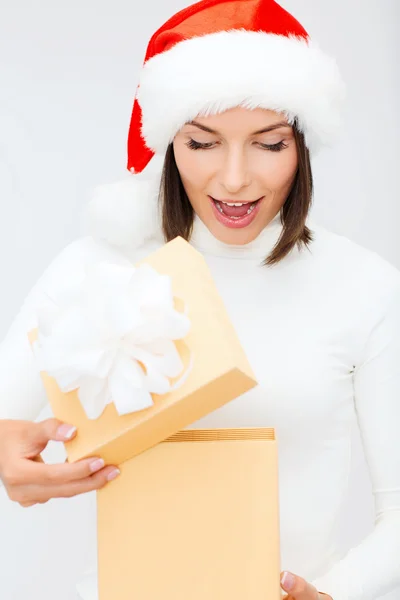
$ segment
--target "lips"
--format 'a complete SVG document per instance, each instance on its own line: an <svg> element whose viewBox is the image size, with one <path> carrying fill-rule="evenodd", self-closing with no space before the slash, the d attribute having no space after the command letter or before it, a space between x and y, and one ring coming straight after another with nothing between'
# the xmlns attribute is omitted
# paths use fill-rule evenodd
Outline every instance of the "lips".
<svg viewBox="0 0 400 600"><path fill-rule="evenodd" d="M230 228L240 228L248 226L254 219L259 209L262 198L260 198L254 201L243 201L221 200L210 197L216 218L220 222L224 225Z"/></svg>

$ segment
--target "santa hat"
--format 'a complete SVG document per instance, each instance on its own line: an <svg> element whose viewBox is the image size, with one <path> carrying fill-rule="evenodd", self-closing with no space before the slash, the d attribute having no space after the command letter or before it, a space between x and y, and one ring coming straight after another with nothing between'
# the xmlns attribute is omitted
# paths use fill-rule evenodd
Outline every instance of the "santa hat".
<svg viewBox="0 0 400 600"><path fill-rule="evenodd" d="M158 229L157 199L163 162L166 150L184 124L198 116L216 114L237 106L253 109L261 107L283 113L292 125L295 119L312 156L323 146L332 144L340 128L345 88L335 61L321 50L298 21L274 0L203 0L177 13L156 31L149 42L133 108L128 138L128 170L125 180L97 188L88 207L89 222L93 235L101 237L118 246L139 246Z"/></svg>

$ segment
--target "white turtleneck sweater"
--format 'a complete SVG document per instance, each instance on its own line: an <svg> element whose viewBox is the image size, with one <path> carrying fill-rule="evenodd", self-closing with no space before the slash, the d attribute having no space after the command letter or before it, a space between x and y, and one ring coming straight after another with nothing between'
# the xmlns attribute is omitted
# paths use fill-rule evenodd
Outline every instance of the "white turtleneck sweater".
<svg viewBox="0 0 400 600"><path fill-rule="evenodd" d="M191 243L204 255L259 382L258 387L195 423L193 427L235 427L260 426L275 427L279 441L282 569L297 573L337 600L376 600L400 585L400 320L400 272L378 255L341 236L330 232L309 220L315 239L308 251L295 249L275 267L262 267L261 262L275 245L282 227L278 215L254 242L246 246L233 247L218 242L200 221L196 221ZM153 240L133 252L113 248L105 242L86 237L73 242L52 263L31 291L1 346L0 418L34 419L47 401L26 336L27 331L36 325L35 308L46 302L46 292L55 297L60 286L81 273L85 265L101 260L131 262L141 259L162 244ZM335 545L335 527L347 488L351 454L351 425L354 417L358 421L372 482L376 509L376 523L373 532L359 545L341 557Z"/></svg>

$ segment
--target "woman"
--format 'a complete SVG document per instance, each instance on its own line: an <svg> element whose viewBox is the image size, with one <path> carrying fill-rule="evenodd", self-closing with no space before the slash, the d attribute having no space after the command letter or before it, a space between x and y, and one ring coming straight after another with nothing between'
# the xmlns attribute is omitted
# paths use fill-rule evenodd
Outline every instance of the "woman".
<svg viewBox="0 0 400 600"><path fill-rule="evenodd" d="M400 585L400 446L396 432L400 388L400 273L383 258L311 222L309 215L313 189L310 156L332 141L339 126L344 87L334 61L313 44L302 26L273 0L204 0L175 15L155 33L149 44L128 135L128 180L100 189L88 208L93 235L73 242L54 260L29 295L3 343L0 408L0 475L11 498L26 507L59 496L71 496L101 487L119 473L113 465L104 465L95 458L72 465L46 465L37 460L49 440L68 440L76 434L71 426L52 420L31 423L46 401L25 335L36 323L36 309L82 272L85 265L106 259L130 264L180 234L204 254L260 384L258 387L198 422L194 426L273 426L279 434L282 556L282 588L293 600L375 600ZM376 497L376 526L363 542L342 557L335 548L335 525L348 484L351 422L357 416ZM161 223L158 218L157 197L161 188Z"/></svg>

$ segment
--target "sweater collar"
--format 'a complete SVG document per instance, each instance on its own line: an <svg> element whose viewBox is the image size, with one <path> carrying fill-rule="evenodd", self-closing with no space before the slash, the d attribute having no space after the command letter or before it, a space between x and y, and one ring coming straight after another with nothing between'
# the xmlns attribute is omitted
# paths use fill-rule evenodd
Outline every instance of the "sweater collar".
<svg viewBox="0 0 400 600"><path fill-rule="evenodd" d="M221 257L241 259L252 259L263 260L270 254L277 242L283 229L279 211L278 213L262 231L256 239L245 245L233 245L224 243L215 238L198 216L195 216L192 235L190 241L191 245L196 249L202 253Z"/></svg>

